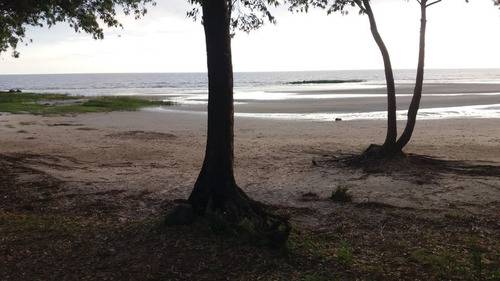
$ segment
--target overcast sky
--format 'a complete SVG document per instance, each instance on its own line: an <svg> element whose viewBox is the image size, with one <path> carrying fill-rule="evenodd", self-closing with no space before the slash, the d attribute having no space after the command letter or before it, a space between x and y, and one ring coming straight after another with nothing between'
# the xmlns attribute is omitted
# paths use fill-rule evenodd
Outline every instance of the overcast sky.
<svg viewBox="0 0 500 281"><path fill-rule="evenodd" d="M136 72L205 72L206 68L204 37L202 25L185 16L190 7L186 0L157 0L157 7L149 7L149 13L142 19L137 21L129 17L121 19L125 29L106 29L104 41L96 41L86 34L76 34L64 22L50 29L28 27L27 39L33 39L33 43L19 48L22 56L18 59L11 58L9 51L0 55L1 60L0 74L75 73ZM292 14L282 8L275 11L277 25L268 24L262 28L249 34L239 32L233 40L233 63L235 71L289 71L312 70L379 69L383 66L379 51L372 38L367 17L358 15L354 9L348 16L336 15L327 16L324 11L314 10L307 14ZM431 68L500 68L500 10L492 5L492 0L471 0L469 4L459 0L445 0L428 8L426 67ZM373 0L373 6L381 34L391 54L394 68L411 69L416 68L420 16L418 3L414 0Z"/></svg>

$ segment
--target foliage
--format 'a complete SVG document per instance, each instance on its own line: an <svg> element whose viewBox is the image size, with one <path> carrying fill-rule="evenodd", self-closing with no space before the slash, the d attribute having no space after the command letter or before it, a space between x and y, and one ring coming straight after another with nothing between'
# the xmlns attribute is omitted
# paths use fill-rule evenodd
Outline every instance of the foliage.
<svg viewBox="0 0 500 281"><path fill-rule="evenodd" d="M229 0L228 4L231 16L231 21L230 25L232 29L232 33L234 34L235 30L240 30L248 33L253 30L260 28L264 24L266 19L271 23L275 24L277 19L270 13L269 7L275 7L279 6L279 0L246 0L242 1L238 0ZM187 16L197 20L200 12L200 8L203 4L203 0L189 0L187 1L193 5L199 5L187 13Z"/></svg>
<svg viewBox="0 0 500 281"><path fill-rule="evenodd" d="M0 112L8 112L14 114L20 114L24 113L48 115L53 114L70 114L90 112L121 111L134 111L143 107L154 106L163 106L172 105L172 102L152 101L142 99L126 97L102 97L87 99L80 97L57 94L16 93L0 93Z"/></svg>
<svg viewBox="0 0 500 281"><path fill-rule="evenodd" d="M6 51L10 46L13 50L13 56L18 58L19 54L16 49L19 42L24 42L26 26L37 26L42 27L45 25L50 28L57 23L62 22L66 22L77 32L83 32L91 34L94 39L104 39L102 24L109 27L120 27L122 26L116 18L117 11L115 6L122 6L123 12L127 15L133 14L137 20L147 12L145 5L150 2L154 4L153 0L104 0L100 1L90 0L0 0L0 53Z"/></svg>
<svg viewBox="0 0 500 281"><path fill-rule="evenodd" d="M328 14L335 12L340 12L343 14L348 14L348 8L358 6L360 9L359 13L362 14L365 12L365 2L368 3L371 1L365 0L288 0L289 6L289 10L299 12L308 12L310 7L316 8L320 8L326 10ZM500 6L500 0L492 0L495 6ZM429 6L441 1L441 0L433 1L426 6ZM465 0L466 4L470 0Z"/></svg>
<svg viewBox="0 0 500 281"><path fill-rule="evenodd" d="M344 182L342 182L338 184L336 189L332 194L330 198L334 201L341 202L351 202L352 200L352 195L350 194L350 190L351 186L348 184Z"/></svg>
<svg viewBox="0 0 500 281"><path fill-rule="evenodd" d="M327 10L327 13L330 14L334 12L340 12L343 14L348 14L347 8L356 6L360 1L354 0L295 0L289 0L289 10L299 12L308 12L310 7L323 9Z"/></svg>

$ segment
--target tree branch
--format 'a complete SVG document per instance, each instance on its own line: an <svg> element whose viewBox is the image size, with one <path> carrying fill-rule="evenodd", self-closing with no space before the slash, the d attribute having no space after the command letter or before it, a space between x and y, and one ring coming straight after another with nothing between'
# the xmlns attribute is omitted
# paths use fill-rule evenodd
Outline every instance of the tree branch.
<svg viewBox="0 0 500 281"><path fill-rule="evenodd" d="M426 5L426 8L437 3L441 2L443 0L439 0L435 1L431 3Z"/></svg>
<svg viewBox="0 0 500 281"><path fill-rule="evenodd" d="M361 2L360 0L354 0L354 1L358 6L363 13L366 13L366 10L364 6Z"/></svg>

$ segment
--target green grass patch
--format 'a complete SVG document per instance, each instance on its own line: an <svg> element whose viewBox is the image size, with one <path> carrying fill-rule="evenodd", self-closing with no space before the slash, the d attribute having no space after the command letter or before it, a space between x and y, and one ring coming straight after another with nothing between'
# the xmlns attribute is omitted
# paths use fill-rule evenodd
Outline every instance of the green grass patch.
<svg viewBox="0 0 500 281"><path fill-rule="evenodd" d="M26 93L18 93L0 92L0 104L18 103L31 102L41 102L45 101L64 100L73 100L80 99L81 97L65 95L63 94L48 94Z"/></svg>
<svg viewBox="0 0 500 281"><path fill-rule="evenodd" d="M2 211L0 213L0 232L4 234L6 241L20 241L27 242L32 238L44 236L48 234L60 236L74 236L78 232L76 224L72 220L59 216L42 216L29 214L9 213Z"/></svg>
<svg viewBox="0 0 500 281"><path fill-rule="evenodd" d="M345 238L340 241L341 247L338 254L338 258L343 262L346 263L350 263L352 259L353 249L349 244L348 240Z"/></svg>
<svg viewBox="0 0 500 281"><path fill-rule="evenodd" d="M304 229L298 229L296 226L290 235L287 247L288 251L292 254L303 256L307 256L318 261L340 261L341 263L345 263L345 258L350 260L351 258L352 249L349 248L348 258L343 253L345 244L343 244L344 239L340 239L336 234L330 233L324 233L320 235L314 234Z"/></svg>
<svg viewBox="0 0 500 281"><path fill-rule="evenodd" d="M331 196L330 199L337 202L351 202L352 200L352 194L350 193L351 185L343 181L339 183L338 184L335 191L333 191Z"/></svg>
<svg viewBox="0 0 500 281"><path fill-rule="evenodd" d="M421 249L417 249L410 254L410 260L424 266L434 268L438 272L449 268L452 263L455 262L456 257L454 257L451 253L447 252L439 252L427 249L419 248Z"/></svg>
<svg viewBox="0 0 500 281"><path fill-rule="evenodd" d="M147 100L128 97L103 97L101 98L91 99L83 104L84 107L93 108L97 110L102 109L106 111L133 111L138 110L143 107L156 106L161 106L172 105L172 102L155 101L151 101Z"/></svg>
<svg viewBox="0 0 500 281"><path fill-rule="evenodd" d="M0 112L8 112L14 114L56 115L99 112L122 111L136 111L143 107L164 106L173 105L173 102L156 101L152 101L144 99L129 97L100 97L88 99L80 96L72 96L57 94L16 93L0 93ZM31 125L29 124L21 124L24 125Z"/></svg>
<svg viewBox="0 0 500 281"><path fill-rule="evenodd" d="M500 270L496 267L500 261L498 254L496 256L494 251L486 251L482 249L475 243L467 247L466 251L462 253L436 247L434 249L428 248L420 248L412 251L409 256L410 261L420 265L433 275L439 277L438 279L445 279L449 276L460 276L465 280L500 280Z"/></svg>

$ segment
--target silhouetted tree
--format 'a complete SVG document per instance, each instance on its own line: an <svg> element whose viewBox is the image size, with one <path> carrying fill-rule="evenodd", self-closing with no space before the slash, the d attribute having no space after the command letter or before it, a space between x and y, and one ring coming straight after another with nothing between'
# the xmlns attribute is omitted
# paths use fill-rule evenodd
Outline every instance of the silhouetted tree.
<svg viewBox="0 0 500 281"><path fill-rule="evenodd" d="M422 96L424 76L425 50L425 39L427 20L426 12L428 7L443 1L441 0L416 0L420 6L421 14L419 49L417 72L414 91L407 115L408 119L404 130L400 137L397 139L396 95L394 77L389 53L378 31L374 14L372 9L370 0L289 0L290 6L290 10L295 11L307 12L310 6L326 9L328 14L335 12L347 13L346 7L358 7L360 10L360 14L366 14L369 19L372 34L381 52L383 58L387 89L387 106L388 118L387 133L385 141L382 146L372 145L366 150L365 154L370 157L379 158L391 157L398 154L402 153L402 149L407 145L410 140L414 130ZM500 5L500 0L493 0L494 5Z"/></svg>
<svg viewBox="0 0 500 281"><path fill-rule="evenodd" d="M387 131L386 138L383 145L377 150L384 151L390 151L394 149L396 143L397 135L396 100L396 95L395 84L391 60L388 50L378 30L374 14L369 1L355 0L289 0L291 11L307 12L309 10L310 6L327 10L327 14L330 14L334 12L340 12L343 14L347 14L346 7L351 7L358 6L360 9L360 14L365 14L368 16L372 35L376 43L380 50L383 59L387 90L387 111L388 115L387 122ZM379 146L370 146L374 148Z"/></svg>
<svg viewBox="0 0 500 281"><path fill-rule="evenodd" d="M363 0L361 1L354 1L360 8L362 12L368 15L372 35L380 50L383 59L387 90L387 131L386 138L383 144L379 149L379 154L386 154L394 151L396 143L397 133L397 122L396 111L397 109L395 84L392 66L390 56L387 48L378 30L374 14L369 1L367 0Z"/></svg>
<svg viewBox="0 0 500 281"><path fill-rule="evenodd" d="M416 124L416 120L422 96L424 75L425 51L425 40L427 20L426 12L428 7L442 1L440 0L434 0L430 1L426 0L419 0L421 15L420 35L419 42L419 49L418 62L415 86L413 96L408 110L407 117L407 122L404 130L402 134L397 141L395 148L395 152L400 152L407 144L410 140L414 130Z"/></svg>
<svg viewBox="0 0 500 281"><path fill-rule="evenodd" d="M390 63L390 59L389 54L377 30L375 18L369 0L352 0L359 7L361 12L367 14L370 20L371 30L374 37L381 51L384 61L384 67L386 75L388 103L388 124L386 141L381 147L372 145L366 152L369 156L373 156L377 158L391 157L398 154L402 153L402 150L410 140L416 124L416 119L418 112L422 95L424 75L425 49L425 42L426 26L427 22L426 13L428 7L442 1L440 0L417 0L420 6L421 14L419 49L418 64L414 91L411 103L409 107L407 117L408 117L404 132L397 140L396 107L395 85L392 67Z"/></svg>
<svg viewBox="0 0 500 281"><path fill-rule="evenodd" d="M207 215L221 217L232 226L236 226L240 222L245 219L251 220L259 230L275 234L276 241L269 242L279 244L284 242L290 230L290 226L286 220L264 211L261 204L249 198L237 184L235 178L233 169L234 155L234 129L233 80L231 45L231 34L236 28L247 32L260 26L264 23L263 19L267 18L270 22L274 22L274 18L268 10L267 5L277 5L277 1L271 0L234 1L222 0L202 0L190 2L201 6L202 18L205 34L207 57L208 81L208 125L206 149L202 168L188 200L196 215ZM199 8L195 8L187 14L196 18L199 13ZM168 215L167 224L172 219L176 220L174 216ZM279 227L282 231L276 231Z"/></svg>
<svg viewBox="0 0 500 281"><path fill-rule="evenodd" d="M116 7L121 6L125 14L133 14L137 18L143 16L147 11L145 5L148 3L156 4L151 0L102 0L98 1L92 0L0 0L0 53L12 48L14 57L18 57L19 53L16 50L17 44L25 39L26 26L42 26L47 25L49 28L59 22L67 22L77 33L82 31L93 35L93 39L101 39L104 37L101 23L109 27L117 27L121 25L116 18Z"/></svg>

